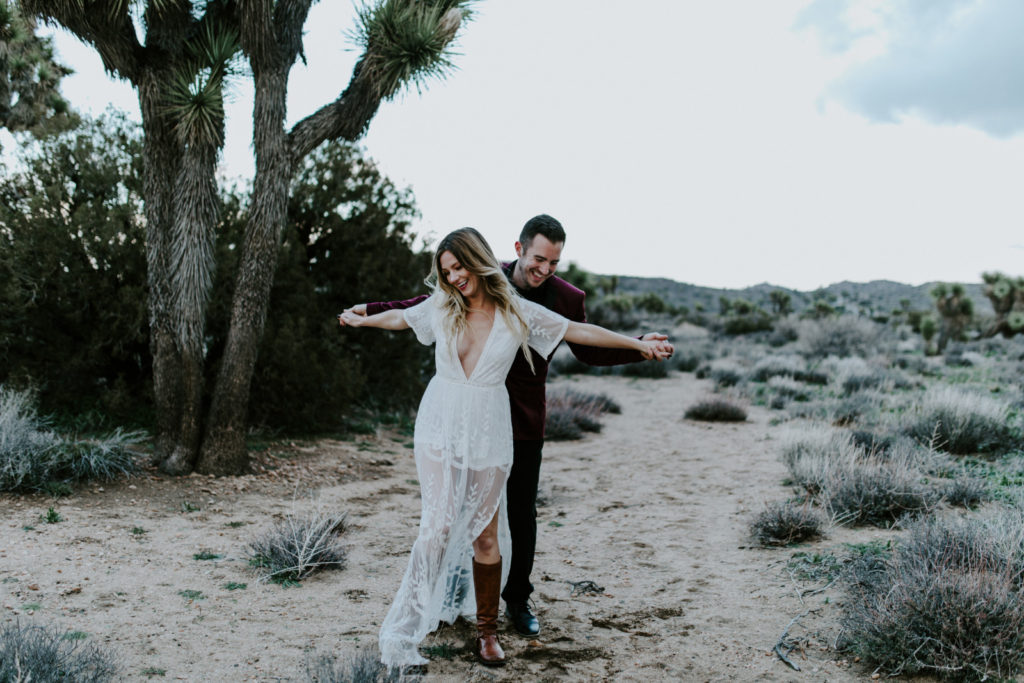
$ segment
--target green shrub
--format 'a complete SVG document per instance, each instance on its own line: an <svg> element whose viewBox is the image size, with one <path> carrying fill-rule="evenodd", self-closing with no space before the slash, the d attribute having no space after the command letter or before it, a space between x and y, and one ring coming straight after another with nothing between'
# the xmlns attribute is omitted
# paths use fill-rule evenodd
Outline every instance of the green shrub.
<svg viewBox="0 0 1024 683"><path fill-rule="evenodd" d="M791 355L775 355L761 358L750 371L749 379L758 382L767 382L771 377L781 376L795 378L797 374L802 372L805 364L801 358Z"/></svg>

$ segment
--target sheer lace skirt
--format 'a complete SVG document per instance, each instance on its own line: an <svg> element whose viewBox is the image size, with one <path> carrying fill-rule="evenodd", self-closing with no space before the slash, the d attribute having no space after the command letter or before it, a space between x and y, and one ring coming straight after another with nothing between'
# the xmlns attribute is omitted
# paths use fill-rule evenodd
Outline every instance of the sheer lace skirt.
<svg viewBox="0 0 1024 683"><path fill-rule="evenodd" d="M417 444L416 461L421 490L421 518L418 532L401 585L381 627L379 640L382 662L389 667L419 665L428 662L417 651L418 644L443 621L452 624L459 615L475 616L476 610L472 572L473 542L498 513L498 546L503 559L511 556L511 547L505 503L505 486L510 465L472 469L455 466L452 458ZM507 577L508 562L503 562L502 585Z"/></svg>

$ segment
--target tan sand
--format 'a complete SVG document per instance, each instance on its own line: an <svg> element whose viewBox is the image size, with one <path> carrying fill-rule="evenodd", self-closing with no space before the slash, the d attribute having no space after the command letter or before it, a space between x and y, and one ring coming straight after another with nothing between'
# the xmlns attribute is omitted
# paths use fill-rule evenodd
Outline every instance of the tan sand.
<svg viewBox="0 0 1024 683"><path fill-rule="evenodd" d="M78 631L119 654L126 680L146 680L145 670L164 670L163 680L214 681L304 680L304 664L313 653L344 655L375 644L377 629L398 585L418 521L418 489L409 436L386 432L348 442L328 440L282 448L283 457L260 456L268 472L232 478L169 478L153 473L111 484L81 488L73 497L52 501L45 496L0 494L0 613L4 622L51 624ZM659 681L864 680L872 672L826 648L837 637L835 592L799 598L800 585L785 570L793 549L759 549L747 537L750 518L767 502L786 498L785 472L776 454L768 410L753 407L746 424L720 425L683 420L685 408L712 390L709 383L687 373L660 380L601 377L559 378L550 383L608 394L622 405L622 414L606 416L604 431L580 441L548 443L542 470L535 602L545 630L535 642L505 631L502 637L510 662L502 669L485 669L464 648L473 630L462 622L431 635L424 645L452 644L456 654L431 660L427 681ZM347 568L320 573L291 589L256 581L247 563L246 543L288 513L317 505L349 514ZM790 631L805 646L791 656L802 672L793 671L770 651L793 617L811 609ZM833 530L818 549L873 535ZM38 519L53 504L64 520L50 525ZM201 550L223 555L218 560L193 560ZM246 582L245 590L225 590L227 582ZM202 591L202 599L186 599L180 591ZM186 501L199 511L183 511Z"/></svg>

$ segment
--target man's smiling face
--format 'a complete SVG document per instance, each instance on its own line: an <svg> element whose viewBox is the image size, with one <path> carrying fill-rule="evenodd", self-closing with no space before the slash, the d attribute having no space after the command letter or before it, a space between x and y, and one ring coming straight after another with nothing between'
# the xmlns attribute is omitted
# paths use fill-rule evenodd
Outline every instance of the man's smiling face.
<svg viewBox="0 0 1024 683"><path fill-rule="evenodd" d="M517 241L515 247L518 259L513 277L515 284L524 289L531 289L539 287L555 272L560 261L564 242L553 243L543 235L537 234L527 246Z"/></svg>

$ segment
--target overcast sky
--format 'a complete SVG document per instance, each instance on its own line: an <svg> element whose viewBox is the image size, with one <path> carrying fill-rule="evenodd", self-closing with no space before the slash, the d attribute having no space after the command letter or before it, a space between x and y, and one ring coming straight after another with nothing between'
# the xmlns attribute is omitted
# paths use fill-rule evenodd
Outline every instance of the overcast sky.
<svg viewBox="0 0 1024 683"><path fill-rule="evenodd" d="M735 288L765 282L805 290L844 280L888 279L915 284L936 280L975 282L985 270L1024 275L1024 6L1020 0L713 0L482 0L457 41L457 72L383 105L363 143L382 170L400 186L412 186L423 216L418 228L429 246L451 229L468 225L481 229L500 258L513 257L513 244L525 219L542 211L560 219L569 234L563 257L597 273L664 277L700 285ZM291 124L337 97L348 81L357 54L347 36L355 11L347 0L325 0L313 6L306 32L307 66L292 70L288 118ZM65 81L64 94L79 108L98 114L111 103L138 115L135 92L106 78L93 51L58 33L58 54L79 72ZM251 87L239 81L230 106L224 173L230 177L251 177Z"/></svg>

